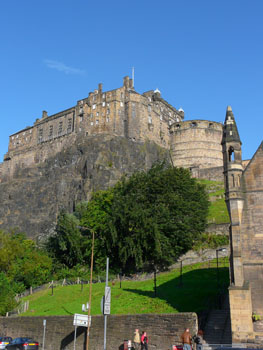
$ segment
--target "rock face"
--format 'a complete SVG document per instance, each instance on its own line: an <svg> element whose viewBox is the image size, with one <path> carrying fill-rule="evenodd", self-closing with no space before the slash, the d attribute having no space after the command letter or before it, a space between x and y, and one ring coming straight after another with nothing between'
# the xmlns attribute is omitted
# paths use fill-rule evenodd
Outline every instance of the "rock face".
<svg viewBox="0 0 263 350"><path fill-rule="evenodd" d="M123 137L98 135L78 139L71 145L66 147L60 152L42 162L29 167L16 169L12 178L4 179L0 185L0 229L7 229L16 228L20 231L25 232L27 236L36 239L40 239L53 232L57 216L63 207L68 211L73 211L76 204L81 201L89 199L92 192L112 186L125 174L130 174L137 170L144 170L150 168L152 164L158 160L169 159L169 152L152 142L134 142Z"/></svg>

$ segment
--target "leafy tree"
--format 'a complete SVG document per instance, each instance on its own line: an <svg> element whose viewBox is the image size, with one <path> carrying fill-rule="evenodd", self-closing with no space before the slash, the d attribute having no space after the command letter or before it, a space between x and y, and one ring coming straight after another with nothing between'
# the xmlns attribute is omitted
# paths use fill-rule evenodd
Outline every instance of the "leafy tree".
<svg viewBox="0 0 263 350"><path fill-rule="evenodd" d="M156 164L147 172L136 172L129 178L123 178L114 188L114 198L112 208L112 224L114 243L118 246L119 261L125 269L141 269L148 266L153 269L164 269L177 259L180 255L192 247L194 241L205 229L209 203L204 187L191 177L188 170L181 168L176 168L162 164Z"/></svg>
<svg viewBox="0 0 263 350"><path fill-rule="evenodd" d="M74 216L63 211L59 214L56 230L56 234L48 239L46 246L47 251L50 253L53 258L57 260L63 265L70 267L70 268L76 265L84 262L82 250L82 245L84 244L82 236L79 229L79 223L78 219Z"/></svg>
<svg viewBox="0 0 263 350"><path fill-rule="evenodd" d="M13 309L14 309L17 304L14 298L15 297L15 293L11 286L9 281L3 272L0 272L0 296L1 294L0 303L0 314L1 316L5 316L7 312Z"/></svg>
<svg viewBox="0 0 263 350"><path fill-rule="evenodd" d="M37 248L35 242L26 238L24 234L14 232L8 233L0 230L0 268L14 288L17 293L27 288L45 283L50 276L52 268L52 260L41 250Z"/></svg>
<svg viewBox="0 0 263 350"><path fill-rule="evenodd" d="M124 177L111 189L94 193L90 201L79 204L73 216L63 212L59 217L56 235L50 238L48 245L49 249L60 264L71 268L77 264L89 264L91 255L92 231L96 232L95 237L94 259L97 269L104 269L106 256L110 256L111 262L111 267L132 272L137 270L150 269L154 271L164 269L172 263L182 254L192 247L193 243L205 229L209 202L204 187L191 177L189 171L185 169L172 167L163 163L157 163L147 172L137 172L129 177Z"/></svg>

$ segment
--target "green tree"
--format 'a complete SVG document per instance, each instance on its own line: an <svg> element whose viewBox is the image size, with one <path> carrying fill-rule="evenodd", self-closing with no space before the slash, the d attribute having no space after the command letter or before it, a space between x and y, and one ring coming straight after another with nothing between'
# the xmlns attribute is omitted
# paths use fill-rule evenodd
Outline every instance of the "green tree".
<svg viewBox="0 0 263 350"><path fill-rule="evenodd" d="M84 244L83 239L79 227L79 222L77 218L73 215L67 213L63 210L60 214L58 218L56 229L56 235L50 236L46 244L46 248L49 253L55 259L63 265L71 268L76 265L84 263L82 245Z"/></svg>
<svg viewBox="0 0 263 350"><path fill-rule="evenodd" d="M17 304L14 297L15 297L15 293L10 284L10 282L7 278L3 272L0 272L0 296L1 294L0 303L0 314L1 316L5 316L7 312L15 308Z"/></svg>
<svg viewBox="0 0 263 350"><path fill-rule="evenodd" d="M183 253L192 247L194 240L205 230L209 203L204 187L191 177L188 170L174 167L162 163L154 165L148 172L136 172L130 178L124 177L114 188L114 198L112 206L112 219L113 239L118 248L118 259L125 269L129 270L149 267L153 269L164 269L172 263Z"/></svg>

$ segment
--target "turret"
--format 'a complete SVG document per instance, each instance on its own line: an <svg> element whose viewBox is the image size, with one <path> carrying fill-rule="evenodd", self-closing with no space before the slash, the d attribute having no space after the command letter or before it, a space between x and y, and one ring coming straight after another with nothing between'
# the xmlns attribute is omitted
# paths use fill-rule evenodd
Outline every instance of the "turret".
<svg viewBox="0 0 263 350"><path fill-rule="evenodd" d="M223 150L224 171L225 179L226 201L230 198L234 197L235 198L240 197L240 193L241 177L243 170L242 162L242 158L241 143L237 127L231 106L228 106L227 108L223 131L223 138L222 142Z"/></svg>
<svg viewBox="0 0 263 350"><path fill-rule="evenodd" d="M222 147L223 149L224 176L225 186L225 199L231 222L230 242L231 250L231 255L230 259L231 263L230 274L231 282L237 286L242 286L244 281L243 274L242 258L241 257L240 229L242 217L243 203L243 198L241 188L241 180L243 171L242 162L241 142L232 109L229 105L227 108L223 131Z"/></svg>

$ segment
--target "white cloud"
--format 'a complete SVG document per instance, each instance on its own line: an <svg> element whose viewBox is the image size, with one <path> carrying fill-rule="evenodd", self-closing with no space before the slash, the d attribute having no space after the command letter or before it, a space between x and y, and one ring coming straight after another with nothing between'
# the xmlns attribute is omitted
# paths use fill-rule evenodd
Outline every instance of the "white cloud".
<svg viewBox="0 0 263 350"><path fill-rule="evenodd" d="M85 71L83 70L68 66L62 62L60 62L53 60L45 59L44 62L47 67L53 69L55 69L66 74L81 74L79 75L85 74Z"/></svg>

